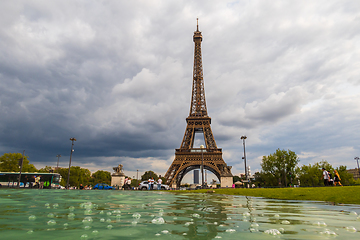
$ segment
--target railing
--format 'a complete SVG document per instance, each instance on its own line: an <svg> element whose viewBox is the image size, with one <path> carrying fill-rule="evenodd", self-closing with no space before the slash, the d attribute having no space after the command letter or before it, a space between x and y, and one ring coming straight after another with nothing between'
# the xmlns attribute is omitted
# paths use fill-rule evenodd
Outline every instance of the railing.
<svg viewBox="0 0 360 240"><path fill-rule="evenodd" d="M193 148L191 149L175 149L176 152L190 152L199 153L204 152L202 153L211 152L220 152L221 154L222 150L221 148L212 149L202 148Z"/></svg>

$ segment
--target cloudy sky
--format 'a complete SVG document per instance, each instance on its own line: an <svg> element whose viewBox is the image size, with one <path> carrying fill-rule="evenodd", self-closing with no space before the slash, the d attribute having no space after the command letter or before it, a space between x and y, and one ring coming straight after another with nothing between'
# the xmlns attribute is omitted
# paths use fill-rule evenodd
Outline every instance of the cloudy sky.
<svg viewBox="0 0 360 240"><path fill-rule="evenodd" d="M233 174L244 172L243 151L240 135L247 135L246 146L247 158L253 172L260 170L262 156L274 153L277 148L295 151L300 159L300 166L326 160L334 166L345 165L349 168L356 168L355 156L359 156L360 102L360 1L169 1L165 0L153 1L4 1L0 1L0 154L25 151L37 168L47 165L56 166L56 154L61 154L60 166L68 167L72 136L76 138L72 165L90 169L112 171L112 167L123 164L126 174L135 176L137 168L140 174L149 169L163 176L173 160L175 148L179 148L186 128L186 118L189 114L191 95L194 45L192 39L196 26L196 18L199 17L199 28L203 35L202 54L207 106L209 115L212 119L212 128L218 147L223 148L223 157L227 164L233 166Z"/></svg>

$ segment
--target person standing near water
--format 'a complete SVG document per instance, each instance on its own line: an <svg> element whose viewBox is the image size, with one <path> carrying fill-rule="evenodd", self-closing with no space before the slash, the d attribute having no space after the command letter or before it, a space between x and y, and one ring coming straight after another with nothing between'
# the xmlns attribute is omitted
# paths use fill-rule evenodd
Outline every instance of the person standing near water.
<svg viewBox="0 0 360 240"><path fill-rule="evenodd" d="M149 178L148 181L148 190L151 190L151 178Z"/></svg>
<svg viewBox="0 0 360 240"><path fill-rule="evenodd" d="M157 190L161 190L162 178L161 180L160 176L157 182Z"/></svg>
<svg viewBox="0 0 360 240"><path fill-rule="evenodd" d="M324 185L327 186L329 185L329 175L327 171L326 172L325 168L322 168L323 174L322 179L324 179Z"/></svg>

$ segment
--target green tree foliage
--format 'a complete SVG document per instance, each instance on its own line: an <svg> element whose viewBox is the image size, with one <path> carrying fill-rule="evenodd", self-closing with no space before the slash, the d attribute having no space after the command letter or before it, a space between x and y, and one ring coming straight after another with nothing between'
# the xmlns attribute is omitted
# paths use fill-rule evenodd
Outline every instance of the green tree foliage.
<svg viewBox="0 0 360 240"><path fill-rule="evenodd" d="M53 170L51 166L45 166L45 167L38 170L38 172L43 173L48 173L53 171Z"/></svg>
<svg viewBox="0 0 360 240"><path fill-rule="evenodd" d="M105 183L109 185L111 184L111 173L107 171L105 171L99 170L92 174L90 184L93 186L98 183Z"/></svg>
<svg viewBox="0 0 360 240"><path fill-rule="evenodd" d="M347 171L347 167L342 165L335 169L337 170L340 176L342 185L355 185L356 183L354 179L352 174Z"/></svg>
<svg viewBox="0 0 360 240"><path fill-rule="evenodd" d="M6 153L0 157L0 171L5 172L19 172L20 170L19 160L23 157L21 153ZM28 161L28 156L24 156L22 172L36 172L37 170L33 164L30 164L29 159Z"/></svg>
<svg viewBox="0 0 360 240"><path fill-rule="evenodd" d="M78 166L72 166L70 169L70 177L69 182L70 186L74 186L79 187L81 183L83 186L88 185L89 185L91 178L91 174L90 170L82 168L81 168ZM68 174L68 168L60 168L59 171L59 173L62 177L60 184L63 186L66 186Z"/></svg>
<svg viewBox="0 0 360 240"><path fill-rule="evenodd" d="M233 176L233 183L240 181L241 181L241 178L238 176Z"/></svg>
<svg viewBox="0 0 360 240"><path fill-rule="evenodd" d="M280 182L282 186L289 185L291 180L289 172L293 174L295 170L296 165L298 164L299 160L297 156L294 151L288 150L289 151L277 149L275 153L268 156L263 156L262 162L261 164L262 170L260 173L262 176L262 178L267 186L278 186Z"/></svg>
<svg viewBox="0 0 360 240"><path fill-rule="evenodd" d="M158 175L154 172L150 170L151 171L147 171L141 176L141 180L144 181L145 181L152 177L153 177L155 181L156 180L158 179Z"/></svg>
<svg viewBox="0 0 360 240"><path fill-rule="evenodd" d="M300 185L305 187L309 187L322 186L324 185L322 178L322 169L321 165L328 167L325 169L330 169L329 165L328 163L324 163L320 164L321 163L316 163L314 164L304 165L296 169L296 173L300 181Z"/></svg>

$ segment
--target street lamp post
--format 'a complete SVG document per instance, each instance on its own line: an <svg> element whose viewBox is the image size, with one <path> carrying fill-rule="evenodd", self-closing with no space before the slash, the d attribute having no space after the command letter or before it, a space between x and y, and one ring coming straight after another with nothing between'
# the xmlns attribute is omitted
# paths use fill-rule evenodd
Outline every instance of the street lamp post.
<svg viewBox="0 0 360 240"><path fill-rule="evenodd" d="M59 154L55 157L58 157L57 165L56 170L58 173L59 160L59 158L62 156Z"/></svg>
<svg viewBox="0 0 360 240"><path fill-rule="evenodd" d="M204 164L203 153L204 145L202 145L200 146L201 152L202 163L201 167L202 179L202 188L204 188Z"/></svg>
<svg viewBox="0 0 360 240"><path fill-rule="evenodd" d="M139 170L137 168L137 178L136 178L138 181L138 172Z"/></svg>
<svg viewBox="0 0 360 240"><path fill-rule="evenodd" d="M358 171L360 175L359 161L359 157L358 157L353 158L357 161Z"/></svg>
<svg viewBox="0 0 360 240"><path fill-rule="evenodd" d="M245 141L247 138L245 135L243 136L241 136L241 140L243 140L244 156L242 158L244 159L245 171L245 175L246 181L248 181L248 177L246 163L246 158L245 145Z"/></svg>
<svg viewBox="0 0 360 240"><path fill-rule="evenodd" d="M71 163L72 154L74 150L73 148L74 144L75 143L73 142L77 140L74 138L70 138L70 139L72 142L70 157L69 165L68 174L67 183L66 188L69 189L70 171Z"/></svg>

